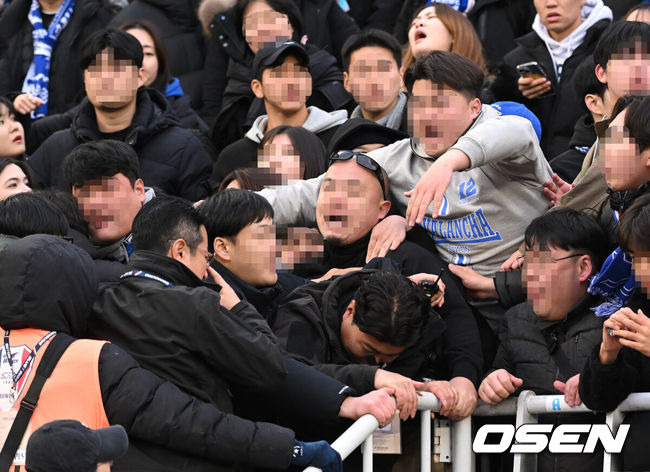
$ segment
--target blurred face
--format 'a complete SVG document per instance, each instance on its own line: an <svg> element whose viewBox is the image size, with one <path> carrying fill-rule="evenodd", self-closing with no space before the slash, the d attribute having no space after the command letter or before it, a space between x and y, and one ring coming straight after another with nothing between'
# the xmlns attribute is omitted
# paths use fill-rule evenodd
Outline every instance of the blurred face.
<svg viewBox="0 0 650 472"><path fill-rule="evenodd" d="M320 260L323 256L323 238L317 229L301 227L291 227L287 229L287 239L279 242L279 265L282 269L293 270L297 264L302 264L316 262Z"/></svg>
<svg viewBox="0 0 650 472"><path fill-rule="evenodd" d="M542 23L548 30L551 37L557 41L560 41L568 36L574 30L582 23L581 10L586 0L534 0L535 7Z"/></svg>
<svg viewBox="0 0 650 472"><path fill-rule="evenodd" d="M390 50L376 46L367 46L353 52L350 56L349 72L344 73L344 82L346 90L352 94L362 110L374 113L378 113L389 110L396 103L402 82L398 66Z"/></svg>
<svg viewBox="0 0 650 472"><path fill-rule="evenodd" d="M142 65L144 87L145 86L149 87L155 80L158 74L158 70L159 64L154 42L150 34L146 31L142 29L128 29L126 32L136 37L142 46L143 50L143 67Z"/></svg>
<svg viewBox="0 0 650 472"><path fill-rule="evenodd" d="M634 139L629 136L628 130L624 126L625 116L628 111L624 110L611 122L601 143L602 149L601 151L603 158L598 162L610 188L616 191L635 189L650 180L650 148L641 152Z"/></svg>
<svg viewBox="0 0 650 472"><path fill-rule="evenodd" d="M532 305L535 314L541 319L547 321L555 321L564 319L573 306L585 295L587 287L587 280L591 271L590 256L578 255L580 251L566 250L552 247L546 250L540 250L539 246L535 245L526 253L522 276L526 287L528 303ZM589 260L589 270L585 270L585 260Z"/></svg>
<svg viewBox="0 0 650 472"><path fill-rule="evenodd" d="M189 269L199 278L206 281L208 275L207 270L208 265L212 260L212 253L208 252L207 237L207 232L205 226L200 226L201 236L201 242L195 247L185 246L185 248L178 251L175 258L185 265Z"/></svg>
<svg viewBox="0 0 650 472"><path fill-rule="evenodd" d="M131 61L115 60L112 48L107 48L97 55L95 60L84 72L85 89L90 102L96 107L108 111L124 108L135 100L137 90L141 83L139 75L139 70Z"/></svg>
<svg viewBox="0 0 650 472"><path fill-rule="evenodd" d="M259 98L263 98L267 105L287 113L295 112L300 110L306 106L306 102L312 91L312 80L307 67L300 65L296 57L288 56L281 65L271 68L265 69L262 74L262 79L261 83L257 81L252 82L258 86L254 86L254 91Z"/></svg>
<svg viewBox="0 0 650 472"><path fill-rule="evenodd" d="M23 126L15 117L4 104L0 104L0 158L14 158L22 155L25 151L25 143Z"/></svg>
<svg viewBox="0 0 650 472"><path fill-rule="evenodd" d="M266 143L263 149L258 152L258 168L263 169L269 169L271 173L281 176L281 181L284 186L290 180L298 180L302 178L302 172L300 158L291 141L288 135L284 134L279 134L270 141Z"/></svg>
<svg viewBox="0 0 650 472"><path fill-rule="evenodd" d="M640 287L646 297L650 297L650 252L646 251L636 251L629 254L632 256L632 269L635 281Z"/></svg>
<svg viewBox="0 0 650 472"><path fill-rule="evenodd" d="M412 129L412 135L418 145L431 157L438 157L450 148L473 122L480 112L481 106L479 99L473 99L469 101L460 93L454 90L434 84L427 80L417 80L414 84L408 107L410 125Z"/></svg>
<svg viewBox="0 0 650 472"><path fill-rule="evenodd" d="M394 360L404 351L405 347L396 346L386 342L381 342L376 338L366 333L362 332L354 322L354 311L355 301L352 301L348 306L342 320L341 327L341 340L344 347L348 354L358 363L366 364L369 356L373 357L377 364L389 363Z"/></svg>
<svg viewBox="0 0 650 472"><path fill-rule="evenodd" d="M145 201L144 183L139 179L132 185L127 177L119 173L114 176L85 182L82 187L72 187L72 194L76 197L80 211L88 225L90 235L93 241L101 245L107 245L119 240L130 233L133 220Z"/></svg>
<svg viewBox="0 0 650 472"><path fill-rule="evenodd" d="M453 40L451 34L437 16L435 7L431 6L422 10L413 21L410 26L408 33L408 38L411 51L415 57L434 51L450 51L452 46Z"/></svg>
<svg viewBox="0 0 650 472"><path fill-rule="evenodd" d="M319 194L316 206L316 219L318 227L325 240L336 245L347 245L360 239L368 233L387 214L391 203L384 201L380 184L376 176L370 171L357 164L354 157L350 160L336 162L332 164L325 175Z"/></svg>
<svg viewBox="0 0 650 472"><path fill-rule="evenodd" d="M230 262L223 264L236 275L247 283L256 287L271 286L277 282L276 263L276 237L275 226L271 218L267 217L259 222L253 223L241 230L233 240L227 240Z"/></svg>
<svg viewBox="0 0 650 472"><path fill-rule="evenodd" d="M21 168L14 164L8 164L0 174L0 200L3 200L15 194L27 192L31 192L29 180Z"/></svg>
<svg viewBox="0 0 650 472"><path fill-rule="evenodd" d="M647 47L643 45L639 40L633 44L623 47L620 53L613 54L607 63L605 70L598 66L596 70L597 76L601 82L606 83L611 96L611 102L614 103L621 97L627 94L638 95L647 95L650 91L650 59L647 52Z"/></svg>
<svg viewBox="0 0 650 472"><path fill-rule="evenodd" d="M246 41L252 52L256 54L261 49L291 40L293 33L293 29L287 16L272 9L272 7L263 1L253 1L247 5L242 16L242 33Z"/></svg>

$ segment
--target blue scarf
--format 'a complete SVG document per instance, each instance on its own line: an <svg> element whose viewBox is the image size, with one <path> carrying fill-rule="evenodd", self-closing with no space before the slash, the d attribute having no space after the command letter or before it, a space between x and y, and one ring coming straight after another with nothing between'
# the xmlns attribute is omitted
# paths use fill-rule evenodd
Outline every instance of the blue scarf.
<svg viewBox="0 0 650 472"><path fill-rule="evenodd" d="M603 296L606 301L600 305L592 309L597 316L608 316L619 310L627 301L635 289L635 281L631 269L632 258L618 247L608 257L605 261L600 271L593 278L588 289L590 294Z"/></svg>
<svg viewBox="0 0 650 472"><path fill-rule="evenodd" d="M22 92L36 96L46 103L31 112L31 116L34 120L46 116L48 112L49 82L50 65L52 52L59 34L67 24L74 11L74 0L64 0L53 19L47 31L44 27L38 0L32 0L32 5L28 17L33 27L33 58L22 87Z"/></svg>

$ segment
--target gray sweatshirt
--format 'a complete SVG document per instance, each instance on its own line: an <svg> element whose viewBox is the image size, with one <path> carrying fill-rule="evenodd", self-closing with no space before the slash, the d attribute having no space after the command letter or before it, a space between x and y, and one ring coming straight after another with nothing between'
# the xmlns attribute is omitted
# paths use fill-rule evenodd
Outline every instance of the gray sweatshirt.
<svg viewBox="0 0 650 472"><path fill-rule="evenodd" d="M470 128L451 148L463 151L470 159L470 168L453 174L451 182L445 193L438 218L425 217L421 224L434 240L442 258L451 263L471 266L483 275L492 276L500 266L519 246L523 240L525 229L532 219L543 214L548 208L548 201L542 193L544 182L551 178L552 171L542 152L536 135L530 122L524 118L510 115L500 116L491 106L483 105L481 112ZM420 157L412 152L411 139L405 139L368 154L383 167L389 176L391 193L400 213L404 215L409 200L403 193L412 189L435 160ZM309 225L315 223L315 206L323 175L316 178L275 189L264 189L260 193L273 205L276 223ZM427 210L430 216L432 208L431 204Z"/></svg>

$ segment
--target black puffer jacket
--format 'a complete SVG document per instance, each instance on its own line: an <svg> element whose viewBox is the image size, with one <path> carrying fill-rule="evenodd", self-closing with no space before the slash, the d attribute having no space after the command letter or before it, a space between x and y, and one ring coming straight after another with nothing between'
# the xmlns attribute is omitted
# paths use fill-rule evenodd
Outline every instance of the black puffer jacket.
<svg viewBox="0 0 650 472"><path fill-rule="evenodd" d="M147 186L159 188L166 193L179 196L192 201L199 200L208 194L207 180L211 171L212 161L202 145L190 132L180 127L166 99L157 91L150 89L140 89L137 94L137 108L125 142L134 148L139 155L141 176ZM53 187L68 191L69 187L62 173L62 161L79 144L102 138L102 133L98 130L93 105L85 99L83 105L75 115L69 128L55 133L45 141L31 157L29 163L34 172L36 182L39 187Z"/></svg>
<svg viewBox="0 0 650 472"><path fill-rule="evenodd" d="M360 393L366 393L374 389L374 379L378 366L358 364L349 356L342 343L340 336L341 317L345 307L362 281L377 270L366 269L323 282L308 284L293 291L279 308L273 329L280 341L292 355L304 362L350 386ZM404 351L387 369L412 378L429 377L440 379L449 377L441 362L442 341L439 336L444 332L445 324L438 315L432 316L423 330L422 342L415 346ZM393 264L387 261L390 267L395 268Z"/></svg>
<svg viewBox="0 0 650 472"><path fill-rule="evenodd" d="M117 345L106 343L101 350L98 368L103 406L110 424L122 424L129 434L131 442L128 454L113 466L115 471L209 471L220 470L217 464L247 464L285 469L290 462L294 436L290 430L266 423L254 423L220 411L213 405L199 401L183 392L177 387L140 367L133 358ZM46 235L33 235L11 242L0 251L0 326L14 330L29 327L56 331L80 337L85 332L86 320L95 295L96 281L93 262L84 251L59 238Z"/></svg>
<svg viewBox="0 0 650 472"><path fill-rule="evenodd" d="M493 364L494 369L504 368L514 375L523 379L522 389L531 390L540 395L558 393L553 387L554 380L566 381L570 377L580 372L595 346L600 344L604 319L596 316L589 308L597 305L598 299L587 294L568 314L564 321L552 323L539 320L527 303L519 304L507 311L500 335L501 343ZM547 339L551 342L555 342L564 353L573 369L570 373L562 372L551 355L547 346Z"/></svg>
<svg viewBox="0 0 650 472"><path fill-rule="evenodd" d="M84 95L83 75L79 63L79 55L82 43L93 33L105 27L113 14L106 0L76 0L75 10L68 24L61 32L53 49L50 70L48 114L63 113L81 100ZM19 93L33 57L32 23L27 18L32 3L31 0L14 0L11 4L0 11L0 75L0 95Z"/></svg>
<svg viewBox="0 0 650 472"><path fill-rule="evenodd" d="M517 39L518 47L505 56L499 71L499 75L492 85L492 91L497 101L504 100L513 100L525 104L540 120L542 127L541 148L549 161L567 149L576 123L584 112L583 97L577 97L573 88L572 76L576 68L587 57L592 54L599 37L609 24L609 20L600 20L587 30L586 35L582 43L564 63L560 82L558 82L553 61L544 42L535 31ZM517 82L519 77L516 69L516 65L536 61L544 69L552 85L551 92L531 100L525 99L518 89Z"/></svg>
<svg viewBox="0 0 650 472"><path fill-rule="evenodd" d="M250 87L253 76L251 69L253 54L244 40L238 27L237 9L225 9L231 3L223 0L204 0L201 9L202 21L210 35L207 41L207 50L202 82L202 93L203 107L198 111L209 126L213 126L212 136L219 150L243 136L255 119L265 113L263 101L255 98ZM324 49L316 42L310 40L307 50L310 57L310 71L313 87L312 95L307 102L308 106L316 106L326 111L343 108L352 103L353 97L343 88L343 75L331 53ZM342 15L356 28L353 21L339 9ZM301 39L298 33L295 39Z"/></svg>
<svg viewBox="0 0 650 472"><path fill-rule="evenodd" d="M388 33L392 34L394 29L395 23L403 3L401 0L347 0L350 9L347 14L352 17L360 29L380 29Z"/></svg>

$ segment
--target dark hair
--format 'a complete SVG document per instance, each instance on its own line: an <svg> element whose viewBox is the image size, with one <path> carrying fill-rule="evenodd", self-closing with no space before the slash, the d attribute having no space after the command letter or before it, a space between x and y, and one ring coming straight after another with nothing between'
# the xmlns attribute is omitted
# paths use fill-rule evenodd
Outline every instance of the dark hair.
<svg viewBox="0 0 650 472"><path fill-rule="evenodd" d="M219 193L228 190L228 185L234 181L236 181L241 189L256 191L262 190L264 187L257 181L255 173L257 169L253 168L238 168L227 174L221 182L216 193Z"/></svg>
<svg viewBox="0 0 650 472"><path fill-rule="evenodd" d="M3 96L0 96L0 104L5 105L7 108L10 115L18 116L18 113L15 108L12 101L7 98Z"/></svg>
<svg viewBox="0 0 650 472"><path fill-rule="evenodd" d="M536 244L543 250L548 250L550 245L565 250L576 250L588 254L592 260L593 270L598 271L609 252L608 245L603 243L608 240L605 231L593 217L583 212L579 212L568 208L562 208L555 211L551 211L533 220L525 230L525 240L526 248L529 249Z"/></svg>
<svg viewBox="0 0 650 472"><path fill-rule="evenodd" d="M640 196L622 213L617 235L619 245L623 251L629 253L650 251L650 240L648 237L650 230L650 194L646 194Z"/></svg>
<svg viewBox="0 0 650 472"><path fill-rule="evenodd" d="M588 94L595 94L602 98L604 97L604 94L607 89L607 85L599 81L596 75L595 70L596 65L593 56L591 54L578 65L571 78L573 85L573 89L583 108L585 108L584 101L584 97Z"/></svg>
<svg viewBox="0 0 650 472"><path fill-rule="evenodd" d="M469 59L479 67L483 73L487 73L487 68L483 52L483 46L474 26L466 16L454 8L443 3L436 3L429 5L425 4L412 15L409 26L424 8L434 7L438 20L442 23L449 33L452 39L452 43L450 51L460 54ZM404 49L404 56L403 61L405 68L409 67L415 59L408 41Z"/></svg>
<svg viewBox="0 0 650 472"><path fill-rule="evenodd" d="M146 20L141 19L125 21L119 26L119 30L126 31L130 29L138 29L146 32L151 36L158 63L158 68L156 77L150 86L164 94L169 83L171 76L167 61L166 49L160 33L155 25Z"/></svg>
<svg viewBox="0 0 650 472"><path fill-rule="evenodd" d="M201 228L204 224L203 218L191 203L178 197L166 196L159 196L146 203L134 219L132 227L132 240L134 250L148 250L162 255L166 255L173 242L178 239L183 239L190 248L193 254L202 240Z"/></svg>
<svg viewBox="0 0 650 472"><path fill-rule="evenodd" d="M28 164L24 161L8 158L0 158L0 174L5 170L7 166L12 165L12 164L18 166L23 172L26 176L29 182L31 188L34 184L33 176L31 169Z"/></svg>
<svg viewBox="0 0 650 472"><path fill-rule="evenodd" d="M124 60L132 62L138 69L142 67L143 57L143 50L138 40L133 36L123 31L114 29L108 29L106 30L100 30L94 33L83 43L80 54L80 66L82 70L86 70L89 66L95 62L97 56L105 49L110 48L114 51L114 60Z"/></svg>
<svg viewBox="0 0 650 472"><path fill-rule="evenodd" d="M361 331L376 338L379 342L386 342L395 346L406 347L415 344L418 340L430 310L430 301L423 291L407 278L399 274L390 272L376 272L362 282L354 296L355 304L354 322Z"/></svg>
<svg viewBox="0 0 650 472"><path fill-rule="evenodd" d="M0 233L11 235L21 238L33 234L48 234L56 236L65 236L69 230L69 225L62 211L38 192L26 192L13 195L0 202Z"/></svg>
<svg viewBox="0 0 650 472"><path fill-rule="evenodd" d="M628 49L634 47L635 42L641 41L643 50L634 52L641 52L646 55L650 53L649 49L650 43L650 25L641 22L621 21L613 23L602 33L593 53L595 63L606 69L607 64L613 55L622 53L623 49Z"/></svg>
<svg viewBox="0 0 650 472"><path fill-rule="evenodd" d="M445 51L432 51L431 53L418 57L405 73L405 83L409 93L411 93L415 80L427 80L435 84L448 87L464 95L469 100L479 97L484 80L484 75L480 68L468 58L459 54Z"/></svg>
<svg viewBox="0 0 650 472"><path fill-rule="evenodd" d="M614 106L610 120L616 118L621 112L626 111L624 126L627 129L629 138L633 138L641 153L650 147L650 96L640 96L626 95L618 99Z"/></svg>
<svg viewBox="0 0 650 472"><path fill-rule="evenodd" d="M303 19L299 8L294 0L262 0L266 3L275 11L286 15L293 30L292 40L299 42L303 34ZM243 15L244 11L249 4L256 0L239 0L235 9L235 23L236 31L243 36ZM246 46L248 49L248 46L245 42Z"/></svg>
<svg viewBox="0 0 650 472"><path fill-rule="evenodd" d="M348 38L343 45L341 50L341 54L343 65L343 69L349 73L350 60L352 53L362 48L372 46L380 47L386 49L392 53L398 68L401 66L401 46L397 39L392 35L384 31L377 29L369 29L353 35Z"/></svg>
<svg viewBox="0 0 650 472"><path fill-rule="evenodd" d="M626 18L631 14L638 11L639 12L644 11L650 14L650 4L647 0L634 6L627 11L623 18Z"/></svg>
<svg viewBox="0 0 650 472"><path fill-rule="evenodd" d="M80 232L85 235L88 235L87 223L85 222L82 214L79 209L77 200L71 193L52 188L43 190L39 190L38 194L58 208L64 215L70 227Z"/></svg>
<svg viewBox="0 0 650 472"><path fill-rule="evenodd" d="M302 179L308 179L319 176L325 172L326 149L322 141L312 132L302 127L294 127L286 125L280 125L267 132L258 146L258 150L263 149L266 144L270 142L277 136L283 134L287 135L300 158Z"/></svg>
<svg viewBox="0 0 650 472"><path fill-rule="evenodd" d="M206 199L197 209L204 219L208 235L208 250L212 251L212 241L217 237L234 238L246 227L254 223L261 222L265 217L273 218L274 214L273 209L265 198L249 190L233 189L228 189Z"/></svg>
<svg viewBox="0 0 650 472"><path fill-rule="evenodd" d="M130 146L123 142L114 140L98 140L79 145L69 154L65 158L63 162L63 174L71 187L82 187L87 180L98 180L111 177L119 173L128 178L132 186L140 178L139 161L137 154Z"/></svg>

